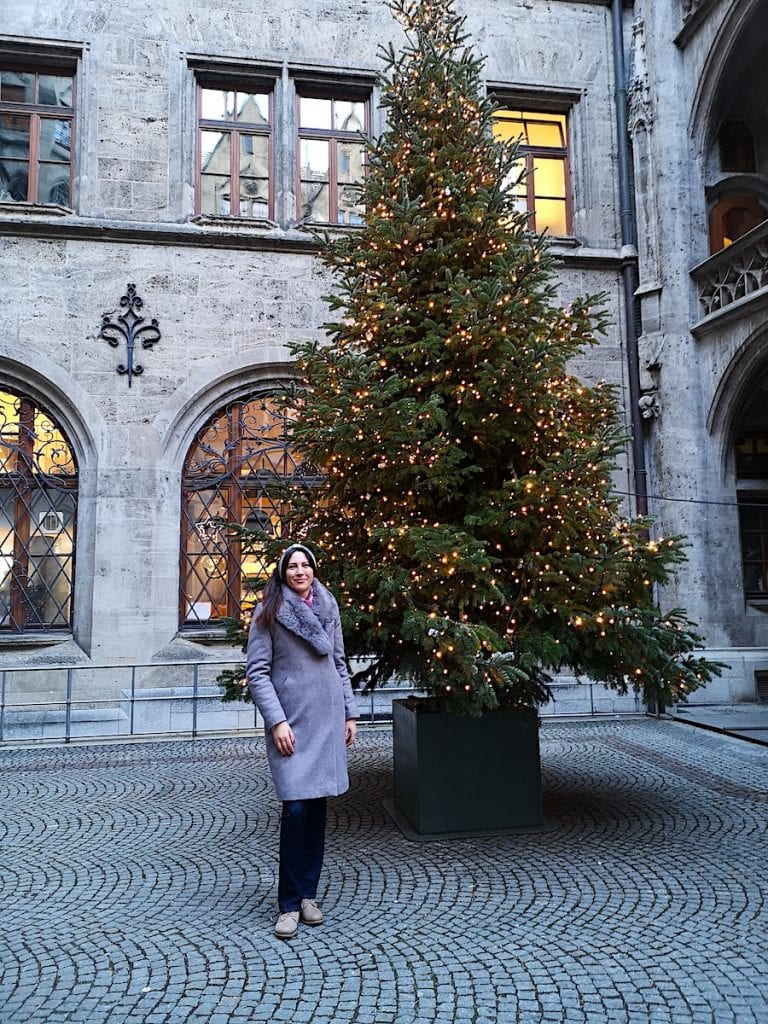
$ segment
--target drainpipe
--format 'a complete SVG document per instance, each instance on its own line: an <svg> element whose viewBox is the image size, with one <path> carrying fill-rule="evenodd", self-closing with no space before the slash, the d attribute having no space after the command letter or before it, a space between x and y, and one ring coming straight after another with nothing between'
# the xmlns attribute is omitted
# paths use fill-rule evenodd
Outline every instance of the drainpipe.
<svg viewBox="0 0 768 1024"><path fill-rule="evenodd" d="M640 308L636 293L639 281L630 138L628 128L628 105L623 30L623 0L612 0L611 7L618 150L622 259L629 393L636 506L637 513L643 517L648 513L647 479L643 425L639 404L640 394L640 380L638 339L640 331Z"/></svg>

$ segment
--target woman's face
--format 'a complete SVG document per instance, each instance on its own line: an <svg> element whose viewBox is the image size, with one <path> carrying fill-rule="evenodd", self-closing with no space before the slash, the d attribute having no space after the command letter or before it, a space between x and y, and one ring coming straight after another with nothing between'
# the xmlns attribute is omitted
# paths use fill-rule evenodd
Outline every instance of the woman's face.
<svg viewBox="0 0 768 1024"><path fill-rule="evenodd" d="M290 558L286 570L286 584L303 599L307 597L311 589L314 576L312 567L305 554L301 552L295 552Z"/></svg>

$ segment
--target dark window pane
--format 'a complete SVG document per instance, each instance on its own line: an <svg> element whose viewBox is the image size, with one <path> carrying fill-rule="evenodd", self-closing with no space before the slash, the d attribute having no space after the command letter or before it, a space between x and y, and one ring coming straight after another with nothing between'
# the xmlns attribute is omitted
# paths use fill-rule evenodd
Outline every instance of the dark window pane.
<svg viewBox="0 0 768 1024"><path fill-rule="evenodd" d="M4 101L16 103L34 103L34 73L9 70L0 70L0 101Z"/></svg>
<svg viewBox="0 0 768 1024"><path fill-rule="evenodd" d="M71 121L67 119L40 118L40 159L46 161L54 161L69 162L71 154Z"/></svg>
<svg viewBox="0 0 768 1024"><path fill-rule="evenodd" d="M754 140L751 132L747 125L742 122L733 121L724 123L718 135L718 141L720 156L721 170L725 172L743 172L750 173L755 172L756 168Z"/></svg>
<svg viewBox="0 0 768 1024"><path fill-rule="evenodd" d="M7 158L26 158L29 154L30 130L30 120L29 116L17 114L3 113L0 117L0 159Z"/></svg>
<svg viewBox="0 0 768 1024"><path fill-rule="evenodd" d="M39 104L52 105L63 107L71 107L73 98L73 78L69 76L63 76L40 74L38 100Z"/></svg>
<svg viewBox="0 0 768 1024"><path fill-rule="evenodd" d="M68 206L70 198L70 183L69 164L43 164L39 166L37 202L42 204L51 203Z"/></svg>
<svg viewBox="0 0 768 1024"><path fill-rule="evenodd" d="M0 201L10 201L25 202L28 198L28 184L29 168L27 162L0 159Z"/></svg>

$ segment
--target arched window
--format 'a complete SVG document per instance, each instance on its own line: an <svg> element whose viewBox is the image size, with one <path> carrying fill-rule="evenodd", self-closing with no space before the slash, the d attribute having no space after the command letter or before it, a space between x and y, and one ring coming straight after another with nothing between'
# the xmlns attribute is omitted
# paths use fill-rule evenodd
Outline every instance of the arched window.
<svg viewBox="0 0 768 1024"><path fill-rule="evenodd" d="M216 414L199 432L185 459L182 486L181 586L181 623L188 628L212 625L224 617L242 618L250 614L256 595L273 569L256 551L243 552L241 544L228 527L236 523L277 537L287 533L289 508L285 498L276 492L286 484L317 482L316 473L299 461L289 442L291 414L273 390L244 401L235 401Z"/></svg>
<svg viewBox="0 0 768 1024"><path fill-rule="evenodd" d="M730 245L743 235L750 231L765 220L768 214L762 205L754 195L728 195L719 201L712 210L710 217L710 250L713 254Z"/></svg>
<svg viewBox="0 0 768 1024"><path fill-rule="evenodd" d="M768 372L755 382L750 398L744 404L742 415L736 429L734 450L742 555L742 564L745 593L748 600L765 602L768 598Z"/></svg>
<svg viewBox="0 0 768 1024"><path fill-rule="evenodd" d="M722 126L718 134L718 143L721 171L732 173L737 172L752 173L756 171L755 151L753 136L747 125L740 121L726 121Z"/></svg>
<svg viewBox="0 0 768 1024"><path fill-rule="evenodd" d="M74 577L74 560L78 481L77 463L63 432L53 417L29 397L6 390L0 390L0 630L15 632L70 628Z"/></svg>

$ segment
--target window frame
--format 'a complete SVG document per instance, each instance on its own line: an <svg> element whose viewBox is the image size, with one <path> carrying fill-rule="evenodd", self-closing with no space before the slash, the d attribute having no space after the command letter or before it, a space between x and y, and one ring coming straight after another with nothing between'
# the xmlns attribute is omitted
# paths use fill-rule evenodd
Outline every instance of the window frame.
<svg viewBox="0 0 768 1024"><path fill-rule="evenodd" d="M275 222L275 79L267 77L255 78L232 76L211 76L198 72L195 77L195 216L218 218L225 220L244 220L251 223ZM209 213L202 210L202 131L228 132L230 136L230 213ZM240 137L255 135L266 137L268 150L267 169L267 217L244 215L240 210ZM202 96L205 89L253 94L258 92L267 94L269 107L268 122L265 126L247 122L206 119L202 117Z"/></svg>
<svg viewBox="0 0 768 1024"><path fill-rule="evenodd" d="M526 210L528 221L528 230L536 234L546 230L548 235L555 238L569 238L573 236L573 195L571 166L572 162L573 142L571 129L573 104L554 101L550 103L535 101L528 97L518 97L494 93L496 108L493 115L494 121L502 111L521 116L497 119L502 120L535 121L538 115L547 115L564 119L563 131L565 143L563 147L549 147L527 144L521 138L518 144L517 155L523 159ZM536 195L536 173L535 162L537 158L563 160L564 196ZM565 219L565 234L550 232L548 227L539 228L536 219L536 198L543 200L551 199L560 202L564 199ZM541 123L555 123L545 120Z"/></svg>
<svg viewBox="0 0 768 1024"><path fill-rule="evenodd" d="M78 541L78 509L80 490L80 472L76 451L63 426L48 408L27 392L0 383L0 392L16 400L18 407L18 441L3 443L0 433L0 454L6 448L9 453L0 473L0 489L10 493L0 501L0 508L9 515L7 530L0 539L12 543L12 554L5 552L3 558L12 558L7 573L0 576L2 582L9 578L7 612L8 624L0 623L0 636L30 636L49 633L71 634L74 622ZM53 615L46 619L34 607L35 598L27 591L28 582L40 574L40 566L34 563L32 575L29 570L31 563L53 557L59 562L49 586L44 586L41 596L50 598L54 605ZM59 459L62 445L66 457L60 473L45 469L42 459L47 447L49 459ZM66 496L69 503L70 525L65 528L61 513L51 492ZM49 538L64 533L70 544L70 551L57 551ZM68 589L62 600L51 589L63 575ZM43 494L47 507L42 511L37 508L38 520L35 525L35 498ZM42 526L49 514L57 517L61 529ZM41 551L33 552L30 544L36 537L48 546ZM37 434L38 416L49 430L49 438ZM0 428L8 422L3 412L0 416ZM13 459L12 469L6 469L7 461ZM35 446L42 441L39 451Z"/></svg>
<svg viewBox="0 0 768 1024"><path fill-rule="evenodd" d="M373 93L370 87L342 81L322 84L297 80L295 84L296 93L295 114L295 160L294 183L296 198L296 219L299 224L308 223L343 229L353 228L357 226L338 220L338 197L339 191L338 168L338 147L340 142L357 142L363 145L372 140L372 105ZM301 151L303 140L329 142L328 207L329 219L325 221L307 221L303 215ZM335 129L303 128L301 124L301 98L356 103L361 101L364 105L364 127L362 132L346 132ZM367 175L367 159L363 172Z"/></svg>
<svg viewBox="0 0 768 1024"><path fill-rule="evenodd" d="M764 487L757 486L753 489L737 488L738 527L741 557L742 582L746 604L768 604L768 490ZM746 531L743 520L743 511L751 506L758 508L758 529ZM759 566L761 576L764 586L762 590L748 587L747 566ZM747 559L746 534L754 534L759 541L760 557Z"/></svg>
<svg viewBox="0 0 768 1024"><path fill-rule="evenodd" d="M268 577L262 556L245 550L238 535L226 535L230 522L246 524L250 518L279 525L269 536L281 536L290 532L290 508L280 490L293 480L302 488L320 483L319 473L300 460L290 440L290 425L293 418L281 404L289 384L276 382L258 387L217 407L197 428L185 454L181 477L179 559L179 631L182 636L198 633L210 634L221 627L223 618L242 618L249 591L254 599ZM244 424L250 404L271 403L261 446ZM222 581L220 602L214 600L218 588L203 579L197 568L207 559L218 561L217 578ZM244 563L250 555L263 564L254 576L248 577L243 570ZM272 465L247 474L242 473L242 466L262 458ZM211 495L198 499L207 519L196 519L192 512L197 494ZM277 473L272 455L276 450L288 473ZM192 467L198 451L206 456L195 471ZM230 517L226 523L213 505L219 505ZM208 616L198 609L200 602L211 605ZM271 432L271 425L280 429L275 437ZM246 440L256 442L252 447L243 445ZM248 583L248 579L256 579L256 586ZM193 536L199 537L199 551ZM217 442L211 443L211 430ZM227 498L218 501L224 491ZM189 582L195 582L194 593Z"/></svg>
<svg viewBox="0 0 768 1024"><path fill-rule="evenodd" d="M25 200L1 199L2 203L60 207L73 210L74 169L76 141L77 69L69 64L63 66L44 62L11 60L5 61L0 50L0 74L5 71L34 75L35 101L30 103L17 103L0 98L0 116L7 114L30 117L28 165L27 196ZM43 119L69 121L70 127L68 174L69 203L65 204L50 200L39 200L37 196L41 163L49 162L40 159L40 126ZM72 92L71 105L66 107L39 103L39 81L41 74L56 77L68 77L72 79Z"/></svg>

